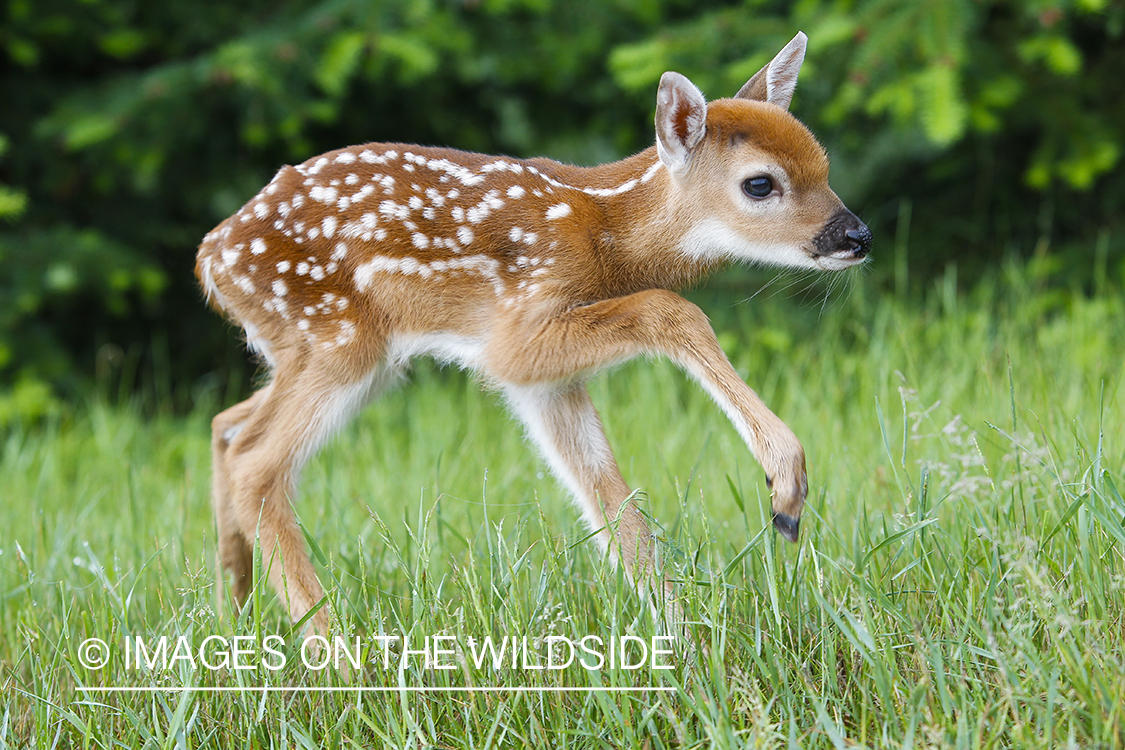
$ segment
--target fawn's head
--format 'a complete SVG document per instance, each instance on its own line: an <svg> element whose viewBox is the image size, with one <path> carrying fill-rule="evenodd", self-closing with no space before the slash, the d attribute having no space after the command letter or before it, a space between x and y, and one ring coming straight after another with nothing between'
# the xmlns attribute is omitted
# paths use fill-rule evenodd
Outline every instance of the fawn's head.
<svg viewBox="0 0 1125 750"><path fill-rule="evenodd" d="M698 259L727 260L836 271L863 262L870 248L871 232L844 204L828 186L828 161L826 153L807 128L787 111L805 53L806 37L801 32L732 98L707 103L699 90L685 77L675 72L664 73L659 86L656 119L657 151L675 186L676 202L691 212L690 227L680 245L681 252Z"/></svg>

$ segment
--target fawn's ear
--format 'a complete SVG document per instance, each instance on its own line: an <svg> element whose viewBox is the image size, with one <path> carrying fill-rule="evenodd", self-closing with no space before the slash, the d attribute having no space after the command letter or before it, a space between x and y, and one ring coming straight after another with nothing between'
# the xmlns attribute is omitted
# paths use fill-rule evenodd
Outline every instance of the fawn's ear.
<svg viewBox="0 0 1125 750"><path fill-rule="evenodd" d="M753 76L737 93L736 98L741 98L769 102L788 109L796 86L799 72L804 58L807 45L807 36L802 32L798 32L796 36L776 55L774 59Z"/></svg>
<svg viewBox="0 0 1125 750"><path fill-rule="evenodd" d="M672 173L681 173L688 167L692 150L701 142L705 133L707 109L706 101L699 89L684 76L675 72L665 72L661 78L658 90L655 121L658 154L661 160Z"/></svg>

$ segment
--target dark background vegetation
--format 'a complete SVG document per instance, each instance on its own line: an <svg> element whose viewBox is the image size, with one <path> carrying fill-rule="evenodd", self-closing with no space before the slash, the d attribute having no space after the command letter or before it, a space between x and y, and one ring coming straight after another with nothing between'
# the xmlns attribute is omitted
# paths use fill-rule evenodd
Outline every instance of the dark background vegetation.
<svg viewBox="0 0 1125 750"><path fill-rule="evenodd" d="M281 165L355 142L395 140L525 156L544 155L587 165L618 158L650 145L655 84L663 70L676 69L691 77L710 99L730 95L800 29L810 36L809 53L793 108L830 149L835 189L876 231L875 282L904 295L923 289L930 277L957 267L962 285L1017 255L1044 281L1071 294L1122 286L1125 119L1125 4L1108 0L803 0L799 2L668 0L171 0L5 0L0 13L0 423L39 416L96 384L124 395L155 386L184 407L199 388L226 387L249 372L235 336L202 302L191 272L199 238L258 191Z"/></svg>

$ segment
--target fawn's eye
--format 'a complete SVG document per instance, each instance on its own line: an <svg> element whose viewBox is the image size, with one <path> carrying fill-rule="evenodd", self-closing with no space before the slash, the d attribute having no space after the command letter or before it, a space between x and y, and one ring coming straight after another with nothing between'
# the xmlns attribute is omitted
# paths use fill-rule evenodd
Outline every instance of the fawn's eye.
<svg viewBox="0 0 1125 750"><path fill-rule="evenodd" d="M745 194L753 198L760 199L768 197L774 190L774 184L772 179L767 176L757 176L745 179L742 184L742 188Z"/></svg>

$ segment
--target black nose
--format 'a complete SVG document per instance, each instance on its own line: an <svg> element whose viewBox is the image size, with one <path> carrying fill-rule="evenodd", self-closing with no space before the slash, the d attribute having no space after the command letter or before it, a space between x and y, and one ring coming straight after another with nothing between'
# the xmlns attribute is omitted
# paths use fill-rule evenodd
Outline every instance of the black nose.
<svg viewBox="0 0 1125 750"><path fill-rule="evenodd" d="M827 222L814 240L817 255L843 257L855 260L864 258L870 250L873 238L870 230L856 215L842 206Z"/></svg>
<svg viewBox="0 0 1125 750"><path fill-rule="evenodd" d="M870 249L873 237L869 228L861 221L857 219L858 227L845 231L845 237L852 245L859 255L866 255Z"/></svg>

